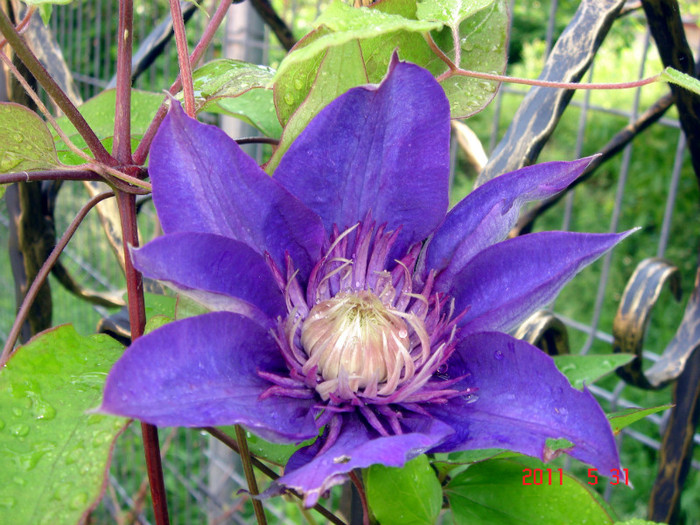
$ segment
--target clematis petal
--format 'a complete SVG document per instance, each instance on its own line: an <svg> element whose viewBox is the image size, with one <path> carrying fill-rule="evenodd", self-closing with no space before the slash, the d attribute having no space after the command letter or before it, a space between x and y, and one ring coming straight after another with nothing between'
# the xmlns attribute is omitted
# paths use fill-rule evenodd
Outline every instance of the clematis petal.
<svg viewBox="0 0 700 525"><path fill-rule="evenodd" d="M392 251L392 256L402 256L409 245L424 239L443 221L448 205L449 146L449 105L442 89L429 72L412 64L399 62L395 55L384 81L378 86L368 86L351 89L322 110L295 141L281 160L274 177L322 218L328 233L336 223L341 231L363 219L370 210L378 224L386 223L390 231L402 226L401 234Z"/></svg>
<svg viewBox="0 0 700 525"><path fill-rule="evenodd" d="M527 202L548 197L560 192L570 185L585 169L591 163L592 157L569 162L551 162L523 168L500 176L475 189L448 213L444 222L435 233L428 246L426 254L426 267L432 270L442 271L436 281L438 287L448 282L475 254L489 246L504 239L518 219L520 207Z"/></svg>
<svg viewBox="0 0 700 525"><path fill-rule="evenodd" d="M563 286L579 271L602 255L635 230L620 234L588 234L564 232L544 232L531 234L504 241L484 250L470 260L467 264L452 280L451 285L456 311L469 310L461 320L462 330L466 332L489 331L510 331L537 309L553 299Z"/></svg>
<svg viewBox="0 0 700 525"><path fill-rule="evenodd" d="M313 506L324 492L347 479L345 474L356 468L364 468L374 464L398 467L403 466L405 462L432 448L443 441L453 431L450 426L440 421L423 416L408 416L402 419L402 423L408 430L405 434L382 437L373 436L373 431L368 430L358 416L347 414L343 416L342 429L338 438L332 446L318 454L324 440L319 440L310 446L298 451L290 459L285 471L285 475L277 480L268 491L268 495L276 494L286 487L304 494L304 504L308 507Z"/></svg>
<svg viewBox="0 0 700 525"><path fill-rule="evenodd" d="M246 318L227 312L217 312L170 323L136 340L113 367L107 378L103 402L99 411L138 419L159 426L207 426L240 423L266 439L279 442L301 441L318 435L310 410L312 400L274 397L258 399L271 384L259 377L258 370L281 374L286 368L275 342L268 331Z"/></svg>
<svg viewBox="0 0 700 525"><path fill-rule="evenodd" d="M171 110L161 125L152 145L149 169L153 186L153 199L165 233L192 231L218 234L244 242L260 253L268 251L280 267L284 267L284 254L288 250L304 279L319 256L324 234L320 220L316 215L260 169L252 158L247 156L231 138L218 128L200 123L186 115L178 103L173 102Z"/></svg>
<svg viewBox="0 0 700 525"><path fill-rule="evenodd" d="M224 310L241 314L269 327L271 320L286 312L285 301L262 256L243 243L220 235L188 232L180 232L163 236L150 242L143 247L131 251L132 259L136 268L149 278L167 282L175 289L189 296L213 310Z"/></svg>
<svg viewBox="0 0 700 525"><path fill-rule="evenodd" d="M490 332L469 335L460 344L449 362L447 373L452 377L467 376L462 383L477 389L473 397L450 399L445 405L434 405L428 408L434 416L452 425L456 432L433 451L438 452L491 448L505 448L547 460L551 458L551 453L546 447L546 439L568 439L575 447L565 450L568 454L599 469L602 474L619 467L619 459L612 431L605 415L595 399L587 390L579 391L571 387L566 378L558 371L551 358L535 347L502 333Z"/></svg>

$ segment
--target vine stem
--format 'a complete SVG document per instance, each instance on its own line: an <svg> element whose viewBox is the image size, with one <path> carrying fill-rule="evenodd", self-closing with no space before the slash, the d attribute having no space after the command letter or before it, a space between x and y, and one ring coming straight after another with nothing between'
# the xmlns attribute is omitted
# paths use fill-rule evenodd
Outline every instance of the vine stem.
<svg viewBox="0 0 700 525"><path fill-rule="evenodd" d="M365 491L362 482L360 478L355 471L350 471L349 476L359 495L363 512L363 525L370 525L370 521L369 516L370 516L368 504Z"/></svg>
<svg viewBox="0 0 700 525"><path fill-rule="evenodd" d="M133 23L133 0L120 0L119 7L118 38L115 107L114 135L113 154L121 165L131 164L131 132L130 128L131 108L131 63L133 39L132 35Z"/></svg>
<svg viewBox="0 0 700 525"><path fill-rule="evenodd" d="M6 341L0 359L0 368L4 367L11 355L13 349L21 330L23 324L36 297L39 290L43 285L51 270L57 261L60 255L89 211L97 204L103 200L114 196L114 192L105 192L95 196L83 206L68 227L40 269L25 296Z"/></svg>
<svg viewBox="0 0 700 525"><path fill-rule="evenodd" d="M103 178L91 170L75 169L51 169L53 170L34 171L30 172L26 171L0 174L0 185L18 182L28 182L50 180L66 180L89 181L102 181Z"/></svg>
<svg viewBox="0 0 700 525"><path fill-rule="evenodd" d="M14 52L24 64L37 81L54 101L78 131L97 160L105 164L114 165L116 162L106 150L94 132L68 97L39 61L14 26L4 11L0 9L0 31L12 48Z"/></svg>
<svg viewBox="0 0 700 525"><path fill-rule="evenodd" d="M180 69L180 77L182 80L185 109L186 114L191 117L195 117L195 110L194 93L192 77L192 67L189 56L184 22L179 2L179 0L169 0L175 38Z"/></svg>
<svg viewBox="0 0 700 525"><path fill-rule="evenodd" d="M213 38L218 28L223 21L230 5L230 0L221 0L217 9L211 18L205 29L199 42L193 51L190 57L190 62L193 67L200 61ZM145 160L148 154L152 140L160 124L165 117L168 108L167 103L168 97L161 105L135 151L133 156L135 164L142 164ZM179 75L169 90L169 94L173 95L181 89L182 85L181 77Z"/></svg>
<svg viewBox="0 0 700 525"><path fill-rule="evenodd" d="M241 453L236 440L224 432L214 427L206 427L202 429L239 454ZM323 516L335 525L346 525L346 523L340 519L334 514L320 504L316 504L312 508ZM265 463L250 455L251 463L264 474L273 480L277 480L280 476L268 467ZM294 491L290 491L294 496L301 499L300 495Z"/></svg>
<svg viewBox="0 0 700 525"><path fill-rule="evenodd" d="M239 453L242 463L249 491L251 495L255 496L259 494L259 490L257 484L245 433L245 431L241 425L235 425L235 429L236 437L239 449ZM261 525L267 525L267 521L261 501L253 497L251 499L258 524Z"/></svg>
<svg viewBox="0 0 700 525"><path fill-rule="evenodd" d="M631 82L613 83L578 83L558 82L533 79L528 79L503 75L493 74L461 69L451 69L437 77L438 82L455 75L488 80L533 86L576 90L580 89L585 90L603 90L626 89L639 87L659 81L660 73L654 76Z"/></svg>
<svg viewBox="0 0 700 525"><path fill-rule="evenodd" d="M36 10L36 6L30 6L27 11L23 19L16 27L17 32L21 34L26 27L29 23L33 15ZM6 39L2 38L4 39L0 39L0 50L8 43Z"/></svg>
<svg viewBox="0 0 700 525"><path fill-rule="evenodd" d="M143 333L145 325L145 309L142 278L140 274L135 268L129 256L130 248L139 246L135 195L122 192L116 192L122 230L123 245L125 256L124 266L127 290L129 319L132 341L138 339ZM144 451L154 513L157 525L169 525L169 519L157 428L152 425L141 423Z"/></svg>

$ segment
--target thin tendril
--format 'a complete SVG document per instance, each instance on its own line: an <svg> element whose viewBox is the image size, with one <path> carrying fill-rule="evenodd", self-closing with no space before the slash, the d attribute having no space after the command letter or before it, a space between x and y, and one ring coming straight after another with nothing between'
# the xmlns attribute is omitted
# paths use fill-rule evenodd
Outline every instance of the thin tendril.
<svg viewBox="0 0 700 525"><path fill-rule="evenodd" d="M111 192L105 192L94 197L83 206L71 223L38 272L23 301L13 325L5 343L2 354L0 357L0 369L4 366L11 355L13 348L21 330L21 328L37 295L39 290L44 283L54 265L77 229L82 222L89 211L98 203L115 195Z"/></svg>

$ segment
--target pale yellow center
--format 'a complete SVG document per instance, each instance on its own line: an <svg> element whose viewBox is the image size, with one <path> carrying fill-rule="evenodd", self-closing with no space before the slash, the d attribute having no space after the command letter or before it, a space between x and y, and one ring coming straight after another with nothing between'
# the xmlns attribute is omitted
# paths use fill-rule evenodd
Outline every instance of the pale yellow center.
<svg viewBox="0 0 700 525"><path fill-rule="evenodd" d="M314 306L303 324L301 335L301 343L309 358L303 372L308 373L315 365L324 380L317 388L322 397L327 398L329 392L348 389L353 392L363 389L367 394L374 395L388 389L393 390L406 377L413 374L413 361L410 355L410 344L407 326L403 319L389 309L371 292L362 291L351 293L341 293Z"/></svg>

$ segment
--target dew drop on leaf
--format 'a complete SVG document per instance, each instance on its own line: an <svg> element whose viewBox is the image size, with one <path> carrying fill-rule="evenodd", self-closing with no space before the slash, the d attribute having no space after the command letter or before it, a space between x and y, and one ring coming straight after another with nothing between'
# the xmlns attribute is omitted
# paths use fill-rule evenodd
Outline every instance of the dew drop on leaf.
<svg viewBox="0 0 700 525"><path fill-rule="evenodd" d="M19 437L24 437L28 435L30 430L29 426L25 424L18 424L18 425L11 426L10 431L14 436Z"/></svg>

